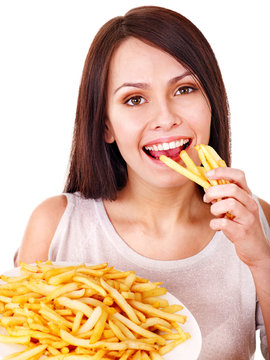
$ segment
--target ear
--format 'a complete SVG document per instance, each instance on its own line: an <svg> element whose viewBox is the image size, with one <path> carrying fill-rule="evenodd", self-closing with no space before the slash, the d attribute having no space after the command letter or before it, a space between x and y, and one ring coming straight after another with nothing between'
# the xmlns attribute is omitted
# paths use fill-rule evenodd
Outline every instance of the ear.
<svg viewBox="0 0 270 360"><path fill-rule="evenodd" d="M104 134L105 142L108 143L113 143L115 140L114 133L110 122L107 118L106 120L105 127L105 136Z"/></svg>

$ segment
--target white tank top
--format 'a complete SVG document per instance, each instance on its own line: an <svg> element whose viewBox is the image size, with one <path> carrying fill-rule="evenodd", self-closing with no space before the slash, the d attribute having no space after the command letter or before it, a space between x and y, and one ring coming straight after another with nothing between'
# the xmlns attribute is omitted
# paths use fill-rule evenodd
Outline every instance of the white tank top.
<svg viewBox="0 0 270 360"><path fill-rule="evenodd" d="M95 264L107 262L111 266L123 270L134 270L137 275L153 281L162 281L162 285L175 296L192 312L200 327L202 333L203 343L199 360L241 360L252 359L255 349L255 334L256 328L261 329L261 344L263 353L267 359L267 342L262 317L256 299L256 291L252 276L248 267L237 256L233 245L222 232L217 232L207 246L196 255L182 260L163 261L150 259L137 253L124 242L114 228L108 217L102 201L100 200L85 199L77 194L65 194L68 200L66 209L57 228L49 250L49 259L53 261L65 261ZM264 214L260 206L260 217L266 235L270 241L270 230Z"/></svg>

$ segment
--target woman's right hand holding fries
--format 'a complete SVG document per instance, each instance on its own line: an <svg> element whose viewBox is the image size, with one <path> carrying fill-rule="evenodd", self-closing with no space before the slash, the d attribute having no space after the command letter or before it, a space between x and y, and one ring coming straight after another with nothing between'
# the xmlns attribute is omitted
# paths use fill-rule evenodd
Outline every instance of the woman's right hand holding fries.
<svg viewBox="0 0 270 360"><path fill-rule="evenodd" d="M210 221L211 228L217 231L221 230L226 236L234 244L237 254L242 261L251 267L256 267L261 265L265 262L269 267L270 261L270 247L262 228L259 216L259 209L257 203L253 197L246 181L245 175L241 170L224 167L220 167L210 171L206 176L211 180L219 180L224 179L229 181L230 183L222 185L213 186L205 190L204 201L208 203L212 203L211 208L211 213L216 217ZM225 213L231 214L234 217L230 218Z"/></svg>

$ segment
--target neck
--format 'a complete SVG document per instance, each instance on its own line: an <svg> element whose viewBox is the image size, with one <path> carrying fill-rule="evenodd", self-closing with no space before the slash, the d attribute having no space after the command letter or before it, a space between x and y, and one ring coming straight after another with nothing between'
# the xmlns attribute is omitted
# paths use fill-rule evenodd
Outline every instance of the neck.
<svg viewBox="0 0 270 360"><path fill-rule="evenodd" d="M127 244L137 252L151 258L158 259L169 260L185 258L193 255L201 250L210 240L214 233L209 230L209 223L211 216L209 209L209 205L202 202L202 194L197 185L188 180L183 186L175 188L156 188L143 185L135 186L130 181L120 193L115 201L103 201L108 215L113 225L120 236Z"/></svg>
<svg viewBox="0 0 270 360"><path fill-rule="evenodd" d="M134 214L139 214L146 222L155 226L164 224L179 222L193 222L197 216L199 208L204 204L202 201L202 194L197 185L189 181L185 185L175 188L156 188L143 185L145 184L140 184L140 186L135 186L129 182L123 190L119 194L118 201L127 205L130 211Z"/></svg>

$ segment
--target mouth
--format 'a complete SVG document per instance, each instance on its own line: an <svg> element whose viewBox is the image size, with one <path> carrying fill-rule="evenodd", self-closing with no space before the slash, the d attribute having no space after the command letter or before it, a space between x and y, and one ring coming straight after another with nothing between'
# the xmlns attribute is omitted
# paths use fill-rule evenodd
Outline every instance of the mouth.
<svg viewBox="0 0 270 360"><path fill-rule="evenodd" d="M143 149L146 154L150 157L156 160L159 160L160 155L165 155L173 160L179 158L179 155L181 151L187 149L190 145L192 141L192 139L188 138L183 138L174 141L158 143L144 146Z"/></svg>

